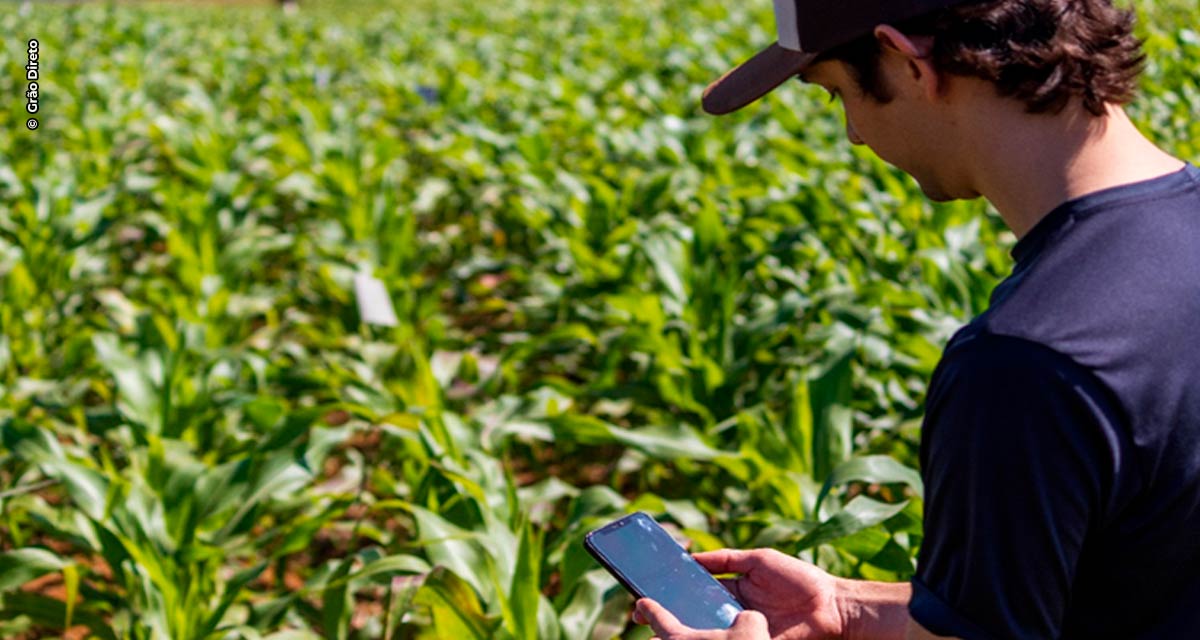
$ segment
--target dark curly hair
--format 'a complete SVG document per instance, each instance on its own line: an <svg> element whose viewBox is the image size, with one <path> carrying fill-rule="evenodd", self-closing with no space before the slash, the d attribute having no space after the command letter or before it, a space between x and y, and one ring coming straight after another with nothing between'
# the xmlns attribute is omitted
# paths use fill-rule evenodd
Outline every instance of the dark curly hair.
<svg viewBox="0 0 1200 640"><path fill-rule="evenodd" d="M1072 98L1078 98L1089 112L1098 116L1105 113L1105 103L1126 104L1133 99L1144 60L1140 41L1133 35L1134 11L1117 9L1110 0L986 0L957 5L893 26L905 34L933 36L932 62L941 71L993 81L1000 95L1020 99L1031 113L1059 113ZM880 44L872 33L826 52L819 58L845 61L863 92L886 104L893 98L879 74Z"/></svg>

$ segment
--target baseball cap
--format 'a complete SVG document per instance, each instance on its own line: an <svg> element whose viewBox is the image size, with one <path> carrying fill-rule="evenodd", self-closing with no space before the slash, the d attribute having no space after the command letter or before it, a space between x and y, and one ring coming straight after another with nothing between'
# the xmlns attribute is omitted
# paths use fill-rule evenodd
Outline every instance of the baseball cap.
<svg viewBox="0 0 1200 640"><path fill-rule="evenodd" d="M807 67L823 52L871 32L878 25L896 23L966 1L962 0L773 0L778 40L745 62L731 70L706 88L702 101L703 109L710 114L719 115L735 111L758 99Z"/></svg>

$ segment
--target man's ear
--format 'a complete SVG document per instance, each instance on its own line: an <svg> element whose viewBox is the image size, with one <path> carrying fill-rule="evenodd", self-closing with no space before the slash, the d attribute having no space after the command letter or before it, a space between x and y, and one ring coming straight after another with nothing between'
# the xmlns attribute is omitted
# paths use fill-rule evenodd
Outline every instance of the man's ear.
<svg viewBox="0 0 1200 640"><path fill-rule="evenodd" d="M939 74L932 62L933 36L909 36L889 25L879 25L874 29L874 34L885 54L891 52L900 56L907 72L907 79L920 85L920 91L931 100L937 99L942 88Z"/></svg>

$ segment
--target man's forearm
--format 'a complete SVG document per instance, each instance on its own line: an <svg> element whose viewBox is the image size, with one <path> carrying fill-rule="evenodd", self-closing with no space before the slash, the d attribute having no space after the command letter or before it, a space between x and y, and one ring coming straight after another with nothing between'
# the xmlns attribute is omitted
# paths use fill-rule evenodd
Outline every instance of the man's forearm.
<svg viewBox="0 0 1200 640"><path fill-rule="evenodd" d="M839 581L838 606L843 619L844 640L904 640L909 617L907 606L911 596L911 586L909 582L891 583L852 580Z"/></svg>

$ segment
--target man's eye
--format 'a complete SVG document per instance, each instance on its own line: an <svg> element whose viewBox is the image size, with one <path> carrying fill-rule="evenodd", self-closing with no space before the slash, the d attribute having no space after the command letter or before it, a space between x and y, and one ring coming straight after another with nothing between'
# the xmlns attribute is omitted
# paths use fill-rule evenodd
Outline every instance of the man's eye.
<svg viewBox="0 0 1200 640"><path fill-rule="evenodd" d="M829 98L828 102L831 103L836 101L840 96L838 92L822 86L821 88L828 94ZM797 81L803 84L808 84L810 83L799 74L792 77Z"/></svg>

